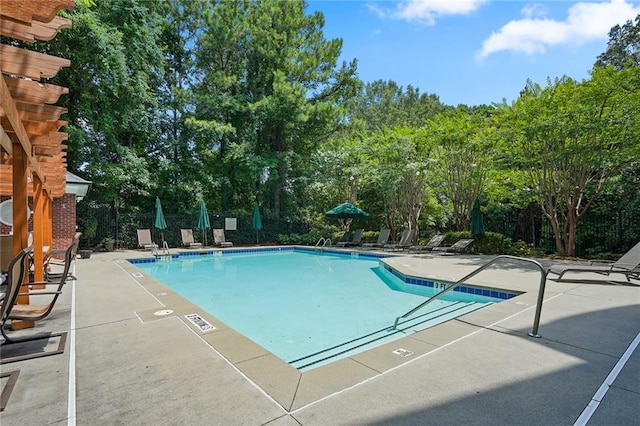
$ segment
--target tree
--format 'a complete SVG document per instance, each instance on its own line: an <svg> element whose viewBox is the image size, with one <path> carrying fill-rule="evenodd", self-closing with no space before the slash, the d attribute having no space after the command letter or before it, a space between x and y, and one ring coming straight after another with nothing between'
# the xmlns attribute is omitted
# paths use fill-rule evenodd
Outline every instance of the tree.
<svg viewBox="0 0 640 426"><path fill-rule="evenodd" d="M69 140L68 159L69 169L92 181L100 191L91 191L88 198L101 203L113 203L117 200L125 205L136 206L140 196L148 194L153 185L147 157L147 148L157 135L157 101L155 90L163 73L162 53L158 42L160 23L160 16L152 3L141 0L117 0L99 4L78 2L75 10L66 14L73 20L73 28L61 32L49 45L52 54L71 59L71 68L61 70L55 82L70 88L66 99Z"/></svg>
<svg viewBox="0 0 640 426"><path fill-rule="evenodd" d="M475 199L480 197L486 189L489 174L493 165L495 137L493 123L485 114L470 113L459 108L451 113L438 115L428 123L427 129L431 143L434 147L434 155L438 166L431 169L434 181L438 183L438 193L442 201L451 203L453 211L453 222L456 229L460 231L469 229L470 213Z"/></svg>
<svg viewBox="0 0 640 426"><path fill-rule="evenodd" d="M619 70L627 66L636 66L640 65L640 14L635 19L635 24L630 20L626 22L623 26L617 25L612 28L609 33L609 40L607 48L605 52L598 56L595 65L597 67L612 65L615 69Z"/></svg>
<svg viewBox="0 0 640 426"><path fill-rule="evenodd" d="M373 134L365 140L370 149L373 169L369 177L369 184L376 188L376 193L381 194L384 202L383 209L386 213L387 226L394 231L401 228L415 229L417 238L419 231L419 222L427 195L427 171L430 165L430 146L427 142L426 131L419 129L403 127L403 128L388 129L383 132Z"/></svg>
<svg viewBox="0 0 640 426"><path fill-rule="evenodd" d="M421 94L419 89L410 85L405 89L392 80L386 81L378 80L371 83L367 83L348 104L347 115L353 128L358 131L375 132L383 132L386 128L403 127L422 127L426 121L447 109L439 100L438 96L434 94Z"/></svg>
<svg viewBox="0 0 640 426"><path fill-rule="evenodd" d="M192 87L201 80L201 74L195 65L195 44L201 32L203 17L209 2L202 0L192 0L188 2L177 0L156 2L163 19L160 34L160 40L164 55L162 79L157 90L158 104L158 120L159 134L148 149L155 172L154 177L165 184L158 188L158 193L164 200L171 200L170 204L175 211L193 211L199 199L205 198L211 207L217 207L213 200L219 188L212 176L204 167L206 156L198 152L194 143L195 137L193 129L188 125L195 103Z"/></svg>
<svg viewBox="0 0 640 426"><path fill-rule="evenodd" d="M531 185L535 190L544 214L550 222L553 229L557 252L564 256L575 256L576 232L579 221L590 208L605 184L623 167L635 159L638 154L638 113L640 82L640 67L629 68L616 72L610 67L593 70L590 81L577 82L566 77L549 83L545 88L529 82L522 96L510 107L505 109L502 118L507 140L512 142L512 153L519 166L528 173Z"/></svg>
<svg viewBox="0 0 640 426"><path fill-rule="evenodd" d="M337 65L342 43L340 39L326 40L323 34L324 16L318 12L311 15L304 15L305 3L298 1L230 1L214 3L205 20L206 25L198 47L198 64L204 75L202 83L196 87L197 101L195 118L191 122L209 141L207 148L218 153L214 161L226 192L222 200L223 209L233 208L237 199L245 200L249 196L262 193L264 205L278 218L284 209L294 209L294 195L302 184L309 158L323 141L339 127L343 114L341 105L355 93L358 83L355 77L356 63Z"/></svg>

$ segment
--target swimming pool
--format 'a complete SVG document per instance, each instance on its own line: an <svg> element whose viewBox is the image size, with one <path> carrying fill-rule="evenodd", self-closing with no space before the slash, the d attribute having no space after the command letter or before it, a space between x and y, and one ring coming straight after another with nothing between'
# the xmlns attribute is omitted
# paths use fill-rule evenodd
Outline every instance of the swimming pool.
<svg viewBox="0 0 640 426"><path fill-rule="evenodd" d="M475 291L453 292L430 305L428 309L402 321L394 331L389 329L396 317L413 308L440 290L440 284L401 276L395 271L383 267L376 256L332 253L293 250L243 251L216 256L186 256L174 257L169 261L133 262L139 268L193 303L293 366L303 371L424 329L507 298L505 294L475 294Z"/></svg>

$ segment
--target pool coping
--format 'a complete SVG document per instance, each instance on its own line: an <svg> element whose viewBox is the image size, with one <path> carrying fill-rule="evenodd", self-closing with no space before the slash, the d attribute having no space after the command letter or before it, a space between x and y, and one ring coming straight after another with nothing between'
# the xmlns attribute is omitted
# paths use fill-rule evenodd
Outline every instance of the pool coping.
<svg viewBox="0 0 640 426"><path fill-rule="evenodd" d="M497 304L493 304L457 318L396 340L303 372L298 370L178 294L153 278L148 276L126 259L118 259L119 266L160 303L163 307L135 312L141 322L150 322L173 316L177 318L192 330L205 343L288 412L301 409L322 399L377 377L491 326L532 305L537 295L504 288L517 295ZM383 264L410 279L443 281L442 278L417 274L403 266L401 254L367 251L364 255L380 259ZM202 251L213 256L261 251L270 249L247 248L243 249L224 249L179 251L184 255L201 255ZM205 332L185 316L196 314L216 328ZM276 247L272 250L291 250L316 251L312 248L301 246ZM355 253L364 254L358 250L323 249L342 254ZM158 311L172 311L164 315L158 315ZM138 257L134 262L139 263Z"/></svg>

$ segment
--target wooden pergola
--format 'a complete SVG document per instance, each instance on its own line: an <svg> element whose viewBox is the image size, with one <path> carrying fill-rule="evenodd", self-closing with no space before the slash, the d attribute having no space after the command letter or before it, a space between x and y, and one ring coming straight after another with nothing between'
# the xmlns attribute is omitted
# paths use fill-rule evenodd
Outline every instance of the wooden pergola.
<svg viewBox="0 0 640 426"><path fill-rule="evenodd" d="M28 246L28 228L27 219L28 199L32 198L33 214L34 276L36 281L43 280L43 247L52 245L52 201L65 195L66 157L66 147L67 133L58 131L67 123L59 118L68 110L54 105L61 95L68 93L68 88L44 83L59 72L61 68L70 66L69 60L6 44L0 44L0 138L0 196L13 198L13 255ZM71 28L71 20L56 15L61 9L73 10L75 0L1 0L0 5L0 34L9 38L29 43L52 40L61 28ZM18 303L28 303L28 296L22 296Z"/></svg>

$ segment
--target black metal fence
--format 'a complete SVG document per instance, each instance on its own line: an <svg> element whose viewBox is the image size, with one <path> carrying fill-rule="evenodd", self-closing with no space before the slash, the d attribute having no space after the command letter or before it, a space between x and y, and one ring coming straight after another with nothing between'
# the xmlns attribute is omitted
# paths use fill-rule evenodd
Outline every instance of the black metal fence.
<svg viewBox="0 0 640 426"><path fill-rule="evenodd" d="M594 213L588 214L579 221L576 239L576 256L588 258L598 254L609 253L624 253L640 240L640 213L633 211L620 211L614 216L606 216ZM521 240L547 253L554 253L556 249L553 231L550 223L541 213L527 212L522 212L519 214L511 217L492 219L487 221L487 230L505 235L516 241Z"/></svg>
<svg viewBox="0 0 640 426"><path fill-rule="evenodd" d="M136 229L151 229L153 241L159 244L164 240L172 247L182 246L181 229L192 229L195 241L205 243L205 237L207 245L213 245L213 234L211 229L204 232L197 229L197 214L164 214L168 228L161 231L153 227L155 216L151 214L116 214L115 210L109 207L89 208L90 215L94 218L95 228L95 235L82 238L82 245L86 247L96 247L102 244L107 239L114 239L116 248L136 248L138 244ZM233 217L237 219L237 231L225 231L225 238L237 245L263 243L276 243L279 234L304 233L308 232L309 228L308 224L299 221L272 219L262 216L262 222L263 228L257 233L252 227L252 216L247 216L228 214L213 214L209 214L211 228L224 228L225 217Z"/></svg>
<svg viewBox="0 0 640 426"><path fill-rule="evenodd" d="M179 247L182 243L180 229L192 229L197 242L212 244L213 240L212 230L208 230L204 236L202 231L196 229L197 221L197 214L165 214L167 229L161 231L154 228L154 215L150 213L146 214L116 214L114 209L107 207L89 208L89 213L96 223L94 236L85 237L82 241L82 247L95 247L101 245L106 238L115 239L117 248L137 248L137 229L150 229L155 242L160 243L163 237L171 247ZM580 257L589 257L604 253L624 253L640 240L640 213L630 211L621 211L612 217L595 214L586 215L578 224L576 255ZM554 236L549 222L534 207L514 214L486 218L486 230L506 235L514 241L521 240L547 253L555 252ZM277 242L279 234L303 234L309 232L311 226L305 222L262 217L263 228L258 234L258 241L263 244ZM209 213L211 228L224 228L224 217L237 217L237 231L225 231L226 238L238 245L249 244L256 244L256 232L252 228L252 217L222 213L216 214Z"/></svg>

